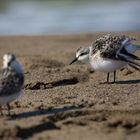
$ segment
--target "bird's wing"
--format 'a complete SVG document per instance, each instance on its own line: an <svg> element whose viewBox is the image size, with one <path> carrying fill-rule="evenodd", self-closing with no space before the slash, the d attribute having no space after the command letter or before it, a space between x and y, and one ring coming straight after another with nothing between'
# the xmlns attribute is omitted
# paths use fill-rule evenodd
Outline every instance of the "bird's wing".
<svg viewBox="0 0 140 140"><path fill-rule="evenodd" d="M118 59L124 61L125 61L129 63L140 67L140 64L138 62L137 63L133 57L120 53L117 55L117 57ZM136 56L135 55L135 57L136 57Z"/></svg>
<svg viewBox="0 0 140 140"><path fill-rule="evenodd" d="M135 66L133 65L140 67L140 63L135 61L138 60L139 62L140 58L139 57L135 55L130 53L127 51L124 43L122 43L121 47L117 50L116 55L116 59L128 62L129 64Z"/></svg>
<svg viewBox="0 0 140 140"><path fill-rule="evenodd" d="M130 64L128 65L135 69L139 71L140 71L140 68L132 64Z"/></svg>
<svg viewBox="0 0 140 140"><path fill-rule="evenodd" d="M132 52L127 51L130 49L131 42L135 39L134 38L130 38L126 36L116 36L112 37L108 38L109 39L105 41L110 43L106 43L104 46L106 47L102 47L101 51L101 55L104 57L119 60L117 59L124 59L125 56L125 60L127 56L136 60L139 60L139 58L131 53ZM129 47L129 48L127 47L128 45ZM120 55L120 58L119 57Z"/></svg>
<svg viewBox="0 0 140 140"><path fill-rule="evenodd" d="M101 54L101 56L105 58L116 59L116 55L117 51L121 49L121 47L126 45L127 43L127 45L130 44L133 39L130 38L124 35L122 36L116 36L106 35L108 36L104 36L96 40L94 44L96 46L94 47L98 49L96 50L100 50Z"/></svg>
<svg viewBox="0 0 140 140"><path fill-rule="evenodd" d="M6 70L8 71L5 70L3 74L1 79L0 80L0 96L3 96L8 95L12 93L18 92L19 88L19 79L15 72L14 71Z"/></svg>

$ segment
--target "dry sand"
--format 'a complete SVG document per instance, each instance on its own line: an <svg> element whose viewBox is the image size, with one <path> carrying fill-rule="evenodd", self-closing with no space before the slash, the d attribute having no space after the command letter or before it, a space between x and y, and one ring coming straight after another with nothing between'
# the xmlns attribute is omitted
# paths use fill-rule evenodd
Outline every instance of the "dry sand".
<svg viewBox="0 0 140 140"><path fill-rule="evenodd" d="M69 62L74 58L75 50L80 46L88 46L98 37L102 35L102 33L98 33L94 34L69 35L53 36L15 36L11 37L5 36L0 36L0 59L5 52L14 52L22 65L25 73L25 84L23 90L23 95L16 101L11 104L12 108L11 112L12 116L7 116L7 111L6 107L3 108L4 116L0 116L0 140L20 140L24 139L33 140L108 140L140 140L140 72L133 69L121 71L117 72L117 84L102 84L106 79L106 74L97 72L91 74L89 71L89 66L84 64L79 63L69 66ZM140 44L140 32L131 32L126 34L137 38L136 44ZM140 52L136 54L140 57ZM123 33L115 33L119 35Z"/></svg>

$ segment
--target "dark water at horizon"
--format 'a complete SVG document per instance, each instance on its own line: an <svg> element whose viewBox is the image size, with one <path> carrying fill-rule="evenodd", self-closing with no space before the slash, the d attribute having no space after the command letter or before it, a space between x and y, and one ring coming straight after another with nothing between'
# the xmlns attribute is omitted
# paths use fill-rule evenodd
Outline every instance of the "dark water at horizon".
<svg viewBox="0 0 140 140"><path fill-rule="evenodd" d="M18 1L14 1L6 4L5 8L1 8L0 13L0 35L19 35L48 34L59 34L72 33L95 32L104 32L109 31L107 32L120 31L131 31L140 30L140 1L129 1L109 2L100 3L98 2L81 2L80 4L75 2L69 4L65 3L57 2L52 3L46 2L42 2L24 1L20 0Z"/></svg>

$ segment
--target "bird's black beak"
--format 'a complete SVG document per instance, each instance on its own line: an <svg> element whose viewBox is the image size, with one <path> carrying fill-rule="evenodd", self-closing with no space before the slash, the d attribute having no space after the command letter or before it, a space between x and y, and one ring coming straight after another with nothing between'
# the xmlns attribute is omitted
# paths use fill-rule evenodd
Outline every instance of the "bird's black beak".
<svg viewBox="0 0 140 140"><path fill-rule="evenodd" d="M75 62L79 60L77 59L76 57L69 65L73 64Z"/></svg>

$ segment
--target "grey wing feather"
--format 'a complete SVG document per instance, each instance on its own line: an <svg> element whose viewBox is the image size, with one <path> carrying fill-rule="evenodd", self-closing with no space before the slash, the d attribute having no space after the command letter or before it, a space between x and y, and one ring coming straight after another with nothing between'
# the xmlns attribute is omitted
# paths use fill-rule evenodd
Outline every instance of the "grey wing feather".
<svg viewBox="0 0 140 140"><path fill-rule="evenodd" d="M134 55L134 54L129 53L126 49L125 46L128 40L127 38L122 44L118 50L117 50L116 54L116 58L127 62L131 64L132 66L132 64L140 67L140 64L134 60L140 60L140 58L139 57Z"/></svg>
<svg viewBox="0 0 140 140"><path fill-rule="evenodd" d="M130 64L128 65L135 69L139 71L140 71L140 68L139 68L136 66L132 64Z"/></svg>
<svg viewBox="0 0 140 140"><path fill-rule="evenodd" d="M140 67L140 64L137 62L135 62L134 58L130 56L126 55L122 53L118 53L117 56L118 59L125 61L129 63Z"/></svg>

